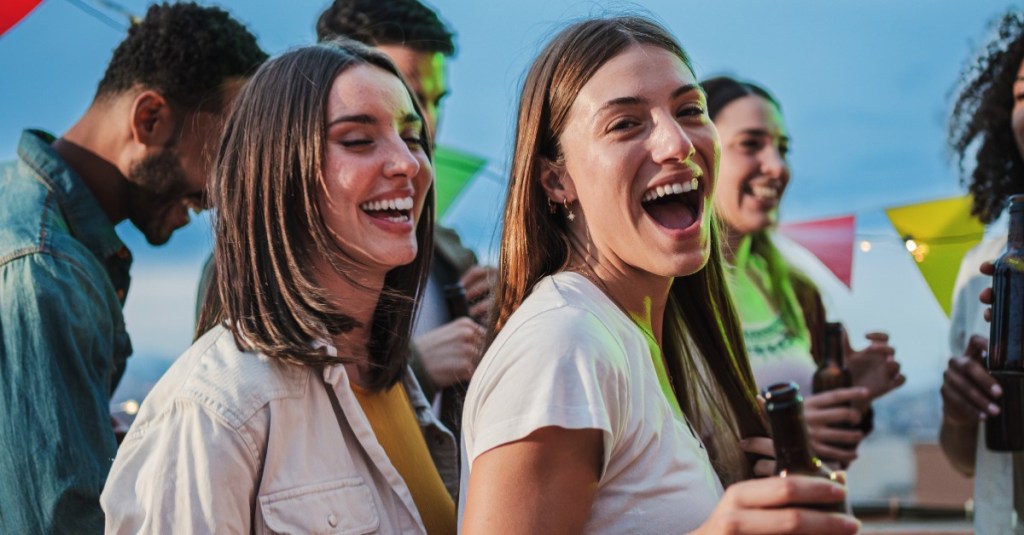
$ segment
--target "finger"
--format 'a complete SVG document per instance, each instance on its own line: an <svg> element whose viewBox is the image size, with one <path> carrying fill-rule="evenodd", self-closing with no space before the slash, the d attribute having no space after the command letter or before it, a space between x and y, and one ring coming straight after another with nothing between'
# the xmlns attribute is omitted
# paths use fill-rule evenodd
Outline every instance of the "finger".
<svg viewBox="0 0 1024 535"><path fill-rule="evenodd" d="M804 403L805 409L809 407L813 409L845 404L867 400L869 393L868 389L863 387L852 387L850 388L842 388L814 394L804 398Z"/></svg>
<svg viewBox="0 0 1024 535"><path fill-rule="evenodd" d="M992 319L992 312L991 307L987 307L984 313L984 317L985 321L991 323Z"/></svg>
<svg viewBox="0 0 1024 535"><path fill-rule="evenodd" d="M493 296L489 295L484 299L475 302L470 306L469 311L471 316L481 322L485 322L489 316L491 307L492 307L494 301Z"/></svg>
<svg viewBox="0 0 1024 535"><path fill-rule="evenodd" d="M809 432L813 440L824 443L857 446L864 438L863 431L824 426L809 430Z"/></svg>
<svg viewBox="0 0 1024 535"><path fill-rule="evenodd" d="M765 437L750 437L740 441L740 447L744 452L760 455L771 458L775 458L774 444L771 438Z"/></svg>
<svg viewBox="0 0 1024 535"><path fill-rule="evenodd" d="M960 423L975 423L981 420L986 420L988 416L986 409L977 407L959 392L947 385L943 385L940 389L940 394L943 400L943 412L946 417Z"/></svg>
<svg viewBox="0 0 1024 535"><path fill-rule="evenodd" d="M994 263L987 261L982 263L979 267L979 271L983 274L992 276L995 272Z"/></svg>
<svg viewBox="0 0 1024 535"><path fill-rule="evenodd" d="M943 384L940 390L944 399L962 407L969 412L985 415L994 415L999 413L998 407L994 402L996 397L992 389L983 389L963 374L956 372L951 366L944 374Z"/></svg>
<svg viewBox="0 0 1024 535"><path fill-rule="evenodd" d="M990 305L993 303L994 292L991 287L985 288L981 291L979 295L979 299L983 304Z"/></svg>
<svg viewBox="0 0 1024 535"><path fill-rule="evenodd" d="M805 410L805 419L809 427L812 428L823 426L836 426L846 424L856 425L860 423L862 416L861 412L851 407L845 406L822 408L811 411Z"/></svg>
<svg viewBox="0 0 1024 535"><path fill-rule="evenodd" d="M757 477L768 477L773 476L777 465L774 459L761 458L755 462L752 468L753 474Z"/></svg>
<svg viewBox="0 0 1024 535"><path fill-rule="evenodd" d="M966 378L970 380L974 387L985 395L993 399L1000 397L1002 394L1002 390L998 383L986 369L982 363L977 360L967 359L962 360L958 359L956 364L960 365L959 370Z"/></svg>
<svg viewBox="0 0 1024 535"><path fill-rule="evenodd" d="M989 341L986 337L978 335L972 335L969 340L964 354L978 361L983 361L987 354L989 346Z"/></svg>
<svg viewBox="0 0 1024 535"><path fill-rule="evenodd" d="M734 489L733 500L741 509L782 507L793 504L829 504L843 501L845 497L845 490L843 486L824 478L794 475L785 478L777 477L742 482L732 485L729 490Z"/></svg>
<svg viewBox="0 0 1024 535"><path fill-rule="evenodd" d="M809 534L851 534L858 533L860 529L860 522L850 516L837 513L831 513L809 509L793 507L782 509L760 509L737 512L729 524L729 532L757 535L794 534L804 535Z"/></svg>
<svg viewBox="0 0 1024 535"><path fill-rule="evenodd" d="M888 333L879 331L872 332L865 333L865 338L872 342L876 342L887 343L889 339Z"/></svg>
<svg viewBox="0 0 1024 535"><path fill-rule="evenodd" d="M858 458L857 451L843 448L839 448L832 445L818 442L812 442L812 447L819 458L828 460L838 462L844 465L848 465Z"/></svg>

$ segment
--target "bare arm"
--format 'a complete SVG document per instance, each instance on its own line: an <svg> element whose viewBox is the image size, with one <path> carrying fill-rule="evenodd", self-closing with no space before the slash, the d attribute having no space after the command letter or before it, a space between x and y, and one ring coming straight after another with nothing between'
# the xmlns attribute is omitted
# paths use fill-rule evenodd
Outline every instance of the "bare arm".
<svg viewBox="0 0 1024 535"><path fill-rule="evenodd" d="M473 461L467 494L463 526L464 534L559 533L582 533L594 502L602 464L603 450L602 431L595 429L570 430L558 427L546 427L535 431L523 439L494 448L480 455Z"/></svg>

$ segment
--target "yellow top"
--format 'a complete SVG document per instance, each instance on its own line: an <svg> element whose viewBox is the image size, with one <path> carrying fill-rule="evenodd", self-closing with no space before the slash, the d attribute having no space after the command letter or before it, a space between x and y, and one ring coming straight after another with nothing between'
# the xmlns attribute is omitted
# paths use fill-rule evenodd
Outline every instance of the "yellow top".
<svg viewBox="0 0 1024 535"><path fill-rule="evenodd" d="M456 514L454 501L448 493L432 460L420 427L415 417L406 391L401 382L388 390L380 392L370 392L353 384L352 389L380 444L408 487L429 535L456 534Z"/></svg>

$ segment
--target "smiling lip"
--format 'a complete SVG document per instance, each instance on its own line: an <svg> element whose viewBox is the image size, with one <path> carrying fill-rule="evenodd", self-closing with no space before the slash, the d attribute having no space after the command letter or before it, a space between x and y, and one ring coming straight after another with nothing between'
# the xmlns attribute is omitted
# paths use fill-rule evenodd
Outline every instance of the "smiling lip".
<svg viewBox="0 0 1024 535"><path fill-rule="evenodd" d="M415 228L415 202L411 191L402 191L398 192L392 192L364 202L359 205L360 211L376 226L388 232L404 234L409 232Z"/></svg>

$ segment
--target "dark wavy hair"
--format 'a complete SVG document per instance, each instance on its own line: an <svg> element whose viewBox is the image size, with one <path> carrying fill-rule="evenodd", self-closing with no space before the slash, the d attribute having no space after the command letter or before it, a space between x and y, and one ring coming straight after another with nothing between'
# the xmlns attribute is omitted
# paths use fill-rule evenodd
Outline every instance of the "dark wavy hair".
<svg viewBox="0 0 1024 535"><path fill-rule="evenodd" d="M1014 100L1012 89L1019 68L1024 57L1024 14L1017 9L1006 12L994 25L997 35L983 47L974 61L969 62L961 74L958 84L959 92L956 98L949 125L948 144L958 165L961 181L967 185L973 198L972 214L984 223L990 223L1000 215L1010 195L1024 192L1024 163L1011 126L1011 119ZM975 164L968 177L967 172L972 155Z"/></svg>
<svg viewBox="0 0 1024 535"><path fill-rule="evenodd" d="M311 270L317 259L327 258L335 271L344 277L351 262L343 255L325 222L319 200L327 133L325 112L334 79L355 65L371 65L402 78L385 54L356 41L344 39L296 49L271 60L260 68L239 95L226 125L210 191L217 213L215 232L216 291L224 310L214 320L226 319L239 347L295 364L313 366L335 365L351 362L348 356L331 357L311 343L324 337L340 334L357 326L356 320L329 299ZM418 251L412 263L389 270L370 327L368 389L379 390L391 386L404 377L415 307L428 274L434 219L434 190L431 184L416 232ZM430 159L430 147L425 126L421 126L422 147ZM420 107L409 92L417 115L423 116Z"/></svg>
<svg viewBox="0 0 1024 535"><path fill-rule="evenodd" d="M164 3L150 6L144 18L132 24L125 39L118 45L98 87L95 99L116 95L138 85L154 90L184 110L194 110L212 100L216 110L222 106L220 91L224 83L232 78L246 78L268 58L267 54L259 47L253 34L226 12L214 7L205 7L192 3Z"/></svg>
<svg viewBox="0 0 1024 535"><path fill-rule="evenodd" d="M434 11L417 0L334 0L318 19L316 26L318 41L340 36L348 37L372 46L389 45L403 45L424 52L439 52L449 57L455 54L454 34Z"/></svg>

